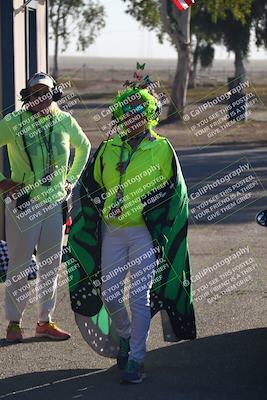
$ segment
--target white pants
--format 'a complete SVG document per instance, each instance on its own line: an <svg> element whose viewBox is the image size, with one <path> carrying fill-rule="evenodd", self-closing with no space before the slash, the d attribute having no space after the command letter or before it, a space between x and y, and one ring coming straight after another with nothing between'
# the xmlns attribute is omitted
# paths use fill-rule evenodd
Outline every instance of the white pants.
<svg viewBox="0 0 267 400"><path fill-rule="evenodd" d="M102 297L113 321L118 333L121 337L128 338L130 335L130 347L131 349L129 358L141 362L144 360L146 352L146 345L148 337L151 318L150 301L150 290L152 286L156 264L156 250L153 245L151 235L146 227L128 227L118 228L111 225L106 226L102 224L103 237L102 246L102 260L101 264L102 276ZM125 304L125 300L128 293L131 313L131 323ZM126 276L128 271L130 271L130 281L127 281Z"/></svg>
<svg viewBox="0 0 267 400"><path fill-rule="evenodd" d="M34 203L24 210L24 215L15 208L15 203L14 199L10 204L6 205L5 213L6 221L6 234L9 257L9 264L7 272L5 306L7 320L17 321L21 321L27 303L37 303L38 311L38 321L51 321L52 315L55 308L56 299L57 275L61 260L63 242L65 225L63 225L62 210L61 204L56 204L48 208L34 208ZM38 269L36 285L30 284L27 279L27 272L35 247L37 251L36 258Z"/></svg>

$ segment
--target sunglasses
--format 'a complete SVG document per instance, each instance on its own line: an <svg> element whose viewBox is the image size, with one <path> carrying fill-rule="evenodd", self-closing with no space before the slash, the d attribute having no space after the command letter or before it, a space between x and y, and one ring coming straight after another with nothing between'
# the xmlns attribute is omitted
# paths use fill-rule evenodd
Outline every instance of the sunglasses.
<svg viewBox="0 0 267 400"><path fill-rule="evenodd" d="M142 114L145 110L146 109L144 105L142 104L135 106L134 107L130 105L123 105L122 108L124 113L125 113L129 112L134 111L135 114Z"/></svg>
<svg viewBox="0 0 267 400"><path fill-rule="evenodd" d="M42 97L40 96L45 96L51 94L51 91L49 90L45 90L47 91L38 91L31 93L31 96L35 98Z"/></svg>

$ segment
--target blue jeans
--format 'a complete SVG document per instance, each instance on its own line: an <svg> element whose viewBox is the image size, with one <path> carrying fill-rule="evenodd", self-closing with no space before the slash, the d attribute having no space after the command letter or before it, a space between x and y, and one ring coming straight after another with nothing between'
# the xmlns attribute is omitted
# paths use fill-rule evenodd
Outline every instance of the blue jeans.
<svg viewBox="0 0 267 400"><path fill-rule="evenodd" d="M130 337L130 352L129 359L133 359L139 362L143 362L146 352L146 345L148 337L151 318L150 301L150 290L152 285L155 272L156 262L157 245L153 245L151 236L146 226L130 227L125 227L119 228L110 224L106 226L103 222L102 258L101 268L102 272L102 296L107 309L120 336L126 338ZM128 299L131 312L131 321L130 321L126 305ZM130 277L126 277L129 271Z"/></svg>

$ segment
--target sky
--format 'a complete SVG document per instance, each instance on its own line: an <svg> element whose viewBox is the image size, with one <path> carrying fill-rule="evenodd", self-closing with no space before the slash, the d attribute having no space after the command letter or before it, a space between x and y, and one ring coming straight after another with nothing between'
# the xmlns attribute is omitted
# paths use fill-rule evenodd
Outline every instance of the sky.
<svg viewBox="0 0 267 400"><path fill-rule="evenodd" d="M176 52L166 39L163 45L159 44L158 40L154 32L149 32L147 28L143 28L134 18L125 13L126 7L122 0L100 0L101 3L105 5L106 11L106 27L100 33L95 43L88 48L84 53L77 53L75 42L73 40L64 55L84 55L94 57L126 57L143 58L177 58ZM257 50L254 45L251 49L250 59L267 59L267 50ZM228 54L222 46L216 46L215 58L229 58ZM50 42L50 54L52 54L53 44L54 43Z"/></svg>

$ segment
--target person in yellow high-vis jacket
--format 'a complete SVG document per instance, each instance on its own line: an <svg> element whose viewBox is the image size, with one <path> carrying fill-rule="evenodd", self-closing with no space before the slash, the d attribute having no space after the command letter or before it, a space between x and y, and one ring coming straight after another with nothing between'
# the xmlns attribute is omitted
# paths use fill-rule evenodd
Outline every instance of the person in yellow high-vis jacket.
<svg viewBox="0 0 267 400"><path fill-rule="evenodd" d="M7 115L0 122L0 147L7 145L8 155L11 171L11 178L6 177L0 172L0 190L5 198L6 237L8 246L9 260L6 283L6 317L9 322L7 330L7 340L11 342L23 340L21 322L27 302L32 303L36 301L38 305L38 320L36 328L36 336L45 336L57 340L69 339L70 334L57 327L52 320L56 302L57 275L61 260L64 232L63 210L62 205L67 196L71 194L73 188L76 184L88 160L90 151L90 142L74 118L68 113L61 111L55 103L61 98L62 93L53 78L45 73L36 73L28 82L26 88L21 91L24 107L20 110ZM38 277L35 290L30 290L27 284L27 272L35 246L38 269ZM71 145L75 148L75 154L72 166L68 169Z"/></svg>

